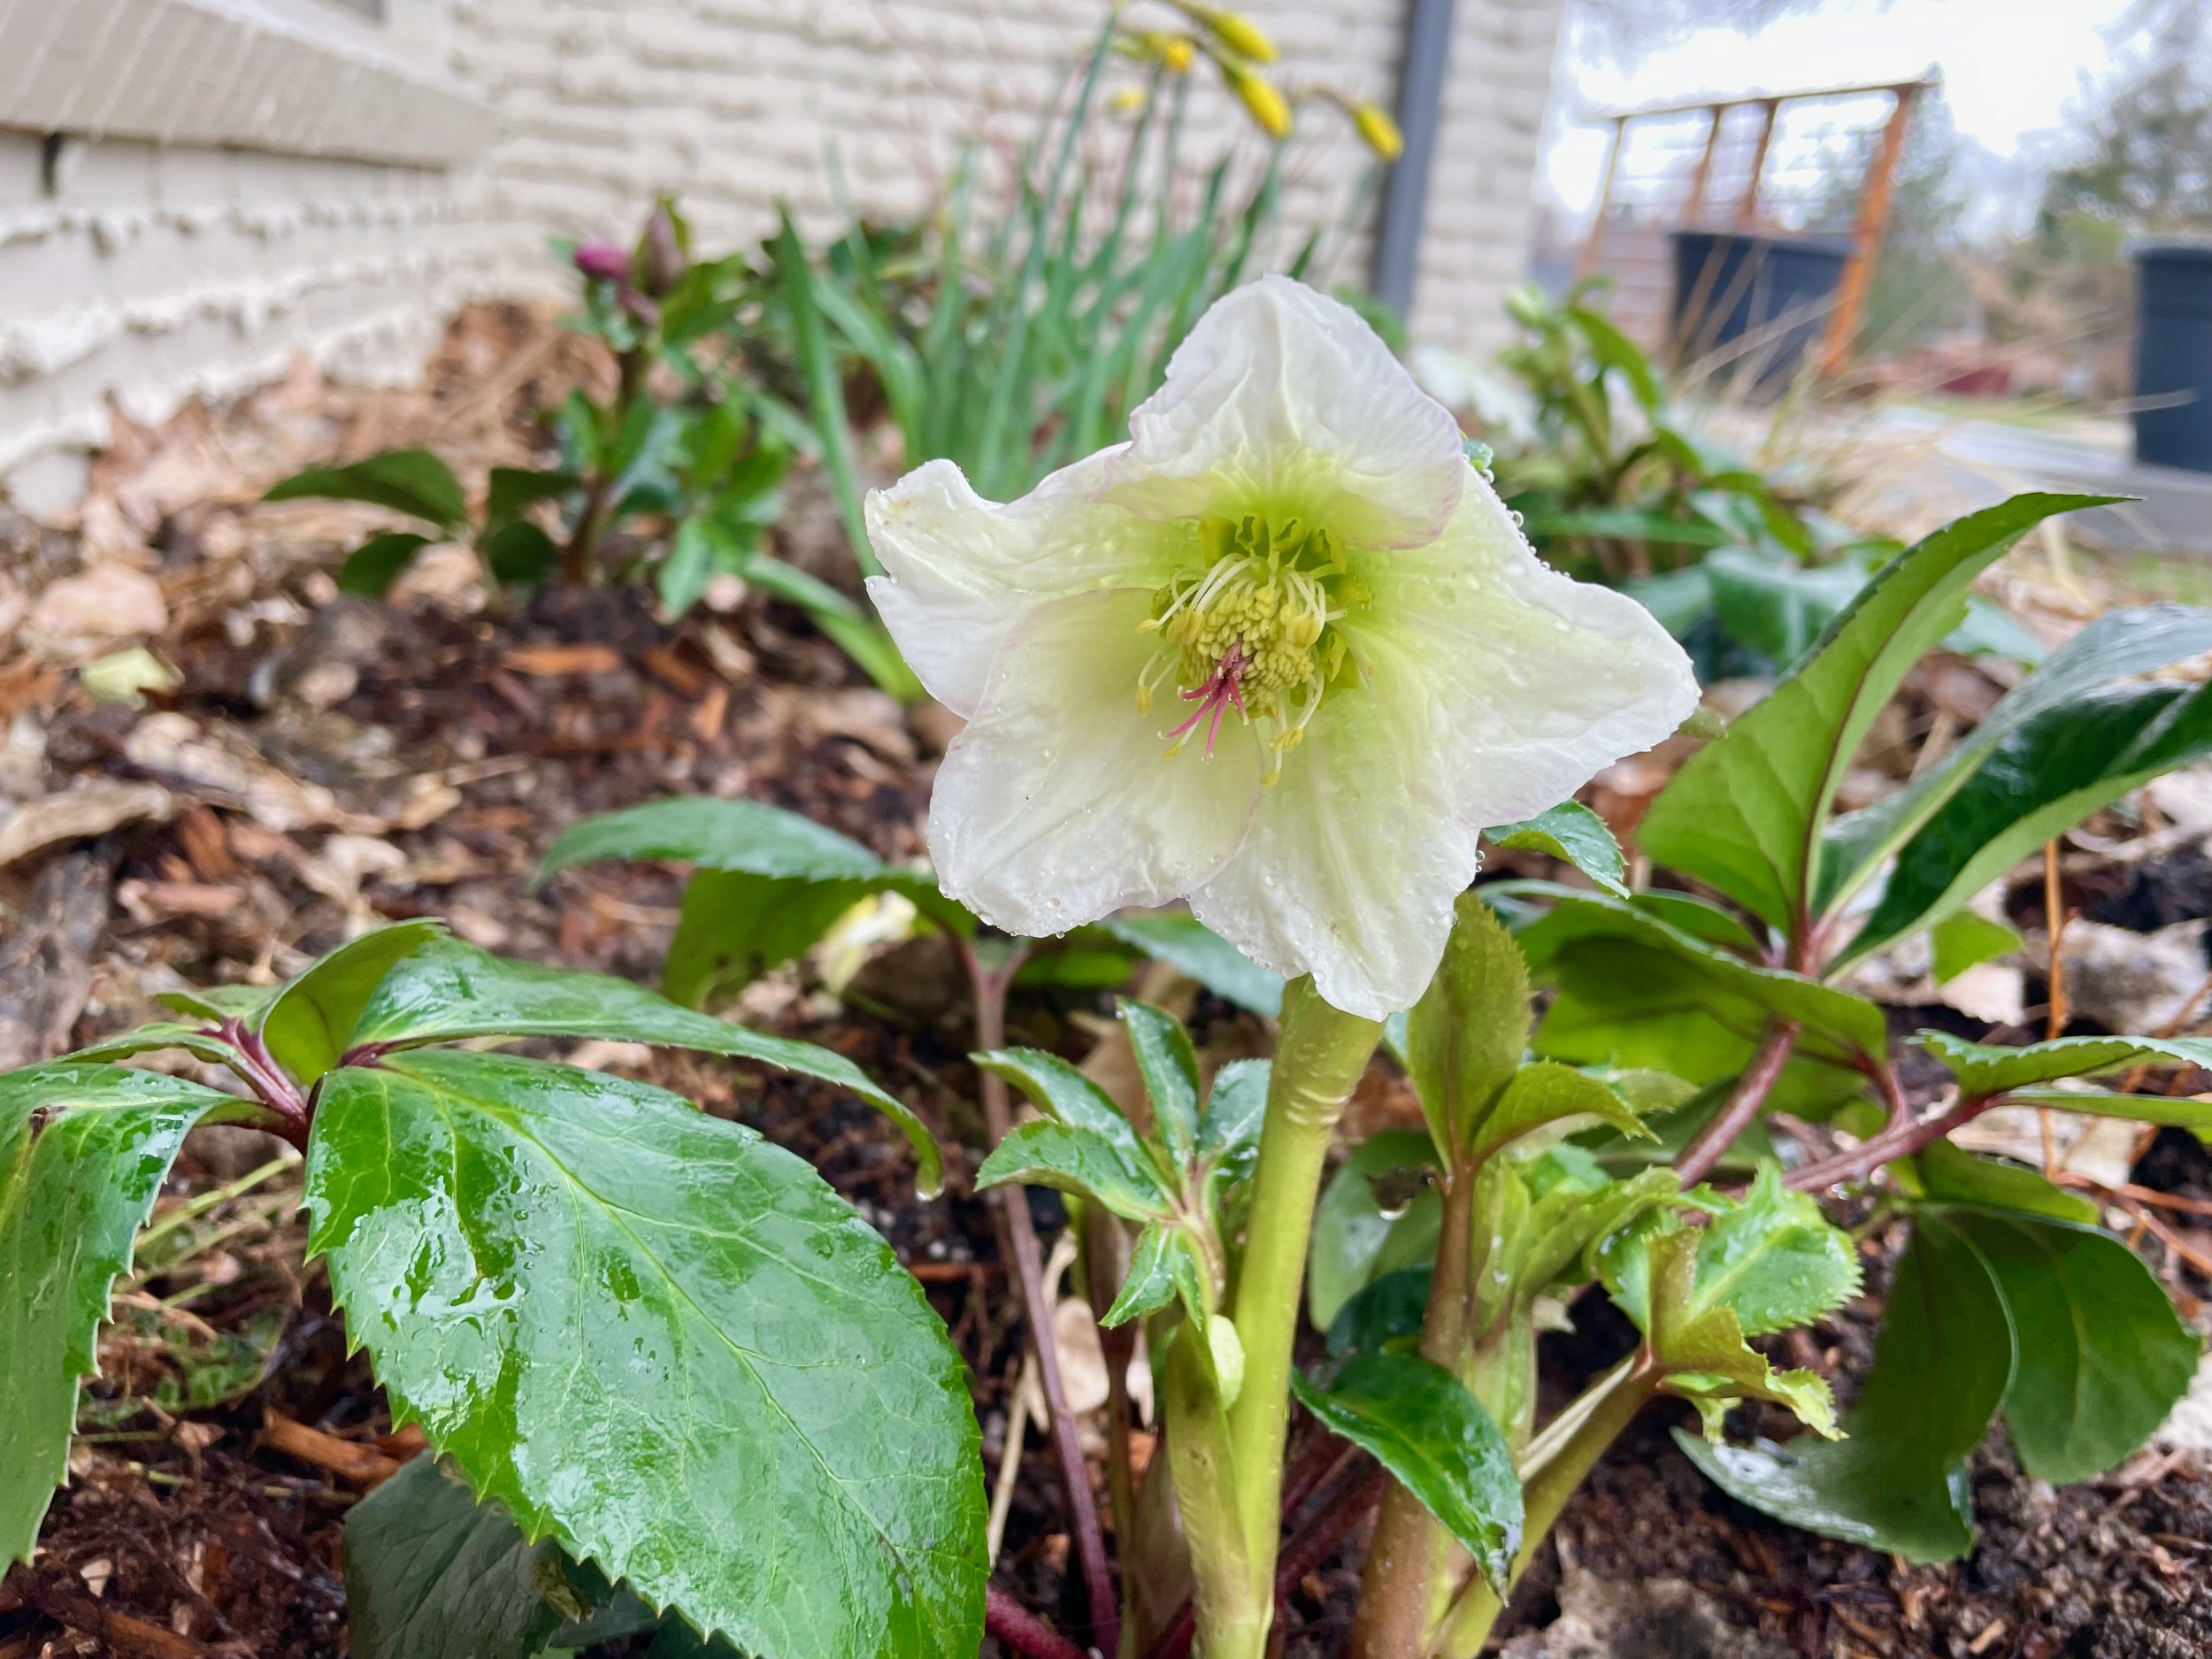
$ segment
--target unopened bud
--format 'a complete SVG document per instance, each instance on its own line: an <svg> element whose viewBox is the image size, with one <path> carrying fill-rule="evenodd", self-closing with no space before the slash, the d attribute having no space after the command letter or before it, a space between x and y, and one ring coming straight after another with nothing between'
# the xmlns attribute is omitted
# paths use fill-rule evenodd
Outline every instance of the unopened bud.
<svg viewBox="0 0 2212 1659"><path fill-rule="evenodd" d="M1133 114L1141 110L1147 102L1147 94L1142 88L1132 87L1121 89L1110 101L1110 112L1119 115Z"/></svg>
<svg viewBox="0 0 2212 1659"><path fill-rule="evenodd" d="M1255 24L1234 12L1191 0L1182 0L1178 8L1209 33L1225 50L1254 62L1269 63L1276 60L1277 50L1271 38Z"/></svg>
<svg viewBox="0 0 2212 1659"><path fill-rule="evenodd" d="M587 277L626 284L631 276L631 257L626 250L611 242L596 241L578 245L572 257L574 267Z"/></svg>
<svg viewBox="0 0 2212 1659"><path fill-rule="evenodd" d="M1358 134L1376 156L1385 162L1394 162L1402 154L1404 144L1401 130L1389 114L1374 104L1362 103L1349 106L1350 117Z"/></svg>
<svg viewBox="0 0 2212 1659"><path fill-rule="evenodd" d="M639 286L645 294L656 298L666 296L682 278L688 265L675 217L669 203L664 199L649 218L640 241L636 266L639 273Z"/></svg>
<svg viewBox="0 0 2212 1659"><path fill-rule="evenodd" d="M1292 128L1292 111L1284 95L1271 81L1239 65L1224 59L1220 65L1224 76L1256 124L1271 137L1279 141L1288 135Z"/></svg>

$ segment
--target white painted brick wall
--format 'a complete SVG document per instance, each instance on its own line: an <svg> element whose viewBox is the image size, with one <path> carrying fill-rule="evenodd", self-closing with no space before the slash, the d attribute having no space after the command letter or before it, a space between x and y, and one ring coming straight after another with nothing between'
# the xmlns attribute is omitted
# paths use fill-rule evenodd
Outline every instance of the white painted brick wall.
<svg viewBox="0 0 2212 1659"><path fill-rule="evenodd" d="M35 132L0 130L0 473L42 452L100 442L110 396L138 419L158 419L192 391L224 391L275 373L303 346L336 371L386 378L411 373L444 312L469 296L557 288L547 235L626 235L657 192L680 194L710 247L759 239L780 196L818 233L842 219L825 161L833 150L847 201L872 214L917 211L976 133L1000 162L1034 131L1071 55L1098 26L1099 0L392 0L385 44L488 104L500 119L490 149L457 171L105 139L70 139L49 179ZM1424 341L1486 350L1503 334L1500 296L1523 269L1529 190L1562 0L1460 0L1413 321ZM1280 79L1291 88L1323 81L1387 105L1394 97L1406 0L1246 0L1283 49ZM1308 108L1285 169L1284 218L1296 234L1335 220L1368 159L1332 109ZM1208 158L1249 132L1225 90L1194 88L1185 155ZM1364 277L1371 204L1337 268L1346 279ZM218 7L244 0L164 0Z"/></svg>

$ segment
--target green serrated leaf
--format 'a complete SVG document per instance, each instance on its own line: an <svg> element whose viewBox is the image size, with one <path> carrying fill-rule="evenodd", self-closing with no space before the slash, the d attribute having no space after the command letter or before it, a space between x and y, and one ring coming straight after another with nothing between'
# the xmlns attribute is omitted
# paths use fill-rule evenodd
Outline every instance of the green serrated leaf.
<svg viewBox="0 0 2212 1659"><path fill-rule="evenodd" d="M1527 1046L1530 1018L1529 973L1521 949L1486 902L1470 892L1457 901L1455 922L1436 975L1408 1016L1406 1059L1434 1144L1446 1158L1465 1168L1474 1164L1476 1135L1502 1092L1513 1079Z"/></svg>
<svg viewBox="0 0 2212 1659"><path fill-rule="evenodd" d="M433 544L433 538L411 532L388 532L370 537L349 554L341 566L336 583L342 591L364 598L381 599L424 548Z"/></svg>
<svg viewBox="0 0 2212 1659"><path fill-rule="evenodd" d="M1121 999L1118 1006L1146 1088L1156 1131L1164 1145L1171 1170L1186 1170L1196 1156L1199 1120L1199 1074L1195 1053L1181 1022L1164 1010L1133 999Z"/></svg>
<svg viewBox="0 0 2212 1659"><path fill-rule="evenodd" d="M1951 912L2033 850L2098 810L2162 773L2212 754L2212 688L2156 684L2124 686L2083 695L2042 713L2005 737L1900 851L1873 910L1838 960L1840 966Z"/></svg>
<svg viewBox="0 0 2212 1659"><path fill-rule="evenodd" d="M1653 859L1705 881L1779 929L1797 928L1809 910L1823 831L1839 783L1878 712L1912 664L1958 623L1970 581L2034 526L2056 513L2103 504L2108 496L2026 495L1956 521L1892 560L1825 630L1817 646L1761 702L1683 766L1652 803L1639 826L1638 841Z"/></svg>
<svg viewBox="0 0 2212 1659"><path fill-rule="evenodd" d="M1966 1096L1985 1098L2058 1079L2096 1075L2144 1064L2178 1064L2212 1068L2212 1039L2114 1036L2063 1038L2016 1047L1976 1043L1938 1030L1923 1029L1910 1040L1950 1071ZM2147 1098L2142 1103L2147 1109L2170 1103Z"/></svg>
<svg viewBox="0 0 2212 1659"><path fill-rule="evenodd" d="M173 1011L214 1022L234 1017L248 1024L253 1024L282 988L277 986L229 985L158 993L153 1000Z"/></svg>
<svg viewBox="0 0 2212 1659"><path fill-rule="evenodd" d="M1281 977L1256 965L1226 941L1185 912L1164 912L1110 918L1096 925L1126 945L1179 971L1224 1000L1271 1018L1280 1014L1283 983Z"/></svg>
<svg viewBox="0 0 2212 1659"><path fill-rule="evenodd" d="M1148 1159L1129 1160L1111 1141L1092 1132L1051 1120L1018 1124L1003 1137L976 1173L975 1185L981 1189L1012 1182L1047 1187L1096 1202L1124 1219L1150 1222L1171 1212L1174 1201Z"/></svg>
<svg viewBox="0 0 2212 1659"><path fill-rule="evenodd" d="M328 1255L334 1293L403 1420L417 1421L480 1494L502 1502L531 1537L556 1536L568 1551L764 1659L909 1653L929 1659L970 1659L981 1636L984 1511L976 1427L960 1359L920 1292L885 1245L803 1162L660 1089L587 1071L493 1054L426 1051L338 1071L325 1080L307 1166L311 1250Z"/></svg>
<svg viewBox="0 0 2212 1659"><path fill-rule="evenodd" d="M96 1331L108 1314L111 1281L130 1270L134 1236L146 1221L185 1135L196 1124L241 1104L232 1097L183 1079L108 1064L53 1064L0 1075L0 1565L29 1560L53 1491L65 1476L81 1379L96 1371Z"/></svg>
<svg viewBox="0 0 2212 1659"><path fill-rule="evenodd" d="M933 1135L914 1113L844 1057L818 1045L769 1036L680 1006L627 980L592 972L549 967L503 958L449 937L440 937L402 957L379 985L356 1024L347 1046L412 1047L483 1037L545 1035L624 1041L688 1048L762 1063L845 1087L890 1118L915 1148L920 1191L933 1196L942 1184L942 1160Z"/></svg>
<svg viewBox="0 0 2212 1659"><path fill-rule="evenodd" d="M180 1048L209 1064L227 1064L236 1056L234 1048L207 1034L204 1026L194 1023L163 1021L150 1023L103 1040L64 1056L67 1061L85 1063L120 1061L138 1055Z"/></svg>
<svg viewBox="0 0 2212 1659"><path fill-rule="evenodd" d="M1218 1171L1222 1187L1233 1190L1247 1182L1256 1162L1271 1070L1269 1061L1242 1060L1225 1064L1216 1076L1200 1123L1198 1156Z"/></svg>
<svg viewBox="0 0 2212 1659"><path fill-rule="evenodd" d="M1522 1064L1488 1112L1474 1126L1469 1160L1479 1164L1520 1139L1548 1129L1564 1133L1601 1124L1625 1136L1647 1140L1655 1138L1625 1101L1607 1084L1586 1072L1550 1060Z"/></svg>
<svg viewBox="0 0 2212 1659"><path fill-rule="evenodd" d="M1874 805L1836 819L1825 831L1816 909L1832 914L1956 792L2001 741L2044 712L2130 676L2145 673L2212 649L2212 611L2168 604L2111 611L2090 623L2018 687L2008 694L1941 763Z"/></svg>
<svg viewBox="0 0 2212 1659"><path fill-rule="evenodd" d="M1767 1334L1809 1322L1857 1294L1861 1278L1856 1255L1847 1236L1827 1222L1811 1196L1786 1188L1778 1165L1767 1164L1740 1202L1717 1215L1701 1232L1697 1251L1694 1296L1698 1308L1728 1307L1746 1336Z"/></svg>
<svg viewBox="0 0 2212 1659"><path fill-rule="evenodd" d="M1571 800L1530 819L1485 830L1485 836L1500 847L1539 851L1571 863L1602 889L1624 899L1631 895L1622 879L1626 865L1620 847L1601 818L1586 806Z"/></svg>
<svg viewBox="0 0 2212 1659"><path fill-rule="evenodd" d="M309 467L273 486L262 499L271 503L303 499L324 499L363 502L383 506L425 520L444 531L456 531L466 522L465 497L461 484L443 461L425 449L388 451L346 466Z"/></svg>
<svg viewBox="0 0 2212 1659"><path fill-rule="evenodd" d="M1417 1356L1384 1351L1360 1353L1325 1388L1294 1372L1293 1390L1325 1426L1369 1452L1469 1551L1492 1585L1502 1585L1520 1540L1524 1517L1521 1486L1509 1449L1497 1425L1471 1392L1447 1370Z"/></svg>
<svg viewBox="0 0 2212 1659"><path fill-rule="evenodd" d="M1136 1129L1114 1102L1095 1082L1060 1057L1034 1049L1013 1048L973 1056L976 1064L1007 1079L1054 1122L1088 1134L1104 1143L1132 1171L1150 1171L1154 1184L1165 1192L1166 1171L1161 1170Z"/></svg>
<svg viewBox="0 0 2212 1659"><path fill-rule="evenodd" d="M498 1504L480 1503L463 1480L444 1471L434 1455L415 1458L347 1513L343 1532L349 1650L359 1659L534 1659L565 1621L544 1594L548 1568L557 1571L558 1552L549 1539L532 1543Z"/></svg>
<svg viewBox="0 0 2212 1659"><path fill-rule="evenodd" d="M1871 1372L1844 1425L1848 1438L1835 1445L1756 1442L1747 1448L1709 1448L1686 1434L1675 1437L1693 1460L1732 1496L1789 1525L1926 1563L1957 1559L1972 1547L1962 1461L1978 1446L2013 1381L2016 1344L2010 1313L1983 1256L1960 1230L1939 1216L1923 1216L1896 1271Z"/></svg>
<svg viewBox="0 0 2212 1659"><path fill-rule="evenodd" d="M1205 1307L1195 1262L1190 1256L1186 1237L1178 1230L1155 1224L1143 1226L1133 1250L1129 1269L1115 1301L1098 1322L1109 1330L1160 1310L1181 1296L1194 1317L1202 1317Z"/></svg>
<svg viewBox="0 0 2212 1659"><path fill-rule="evenodd" d="M394 964L445 933L445 923L434 918L395 924L369 932L337 948L277 992L256 1024L271 1055L301 1084L311 1084L336 1065L365 1008Z"/></svg>
<svg viewBox="0 0 2212 1659"><path fill-rule="evenodd" d="M1721 1286L1702 1287L1703 1229L1684 1229L1649 1235L1647 1348L1666 1376L1662 1386L1697 1405L1709 1438L1717 1438L1728 1404L1752 1397L1785 1405L1816 1434L1832 1440L1839 1437L1827 1381L1810 1371L1774 1371L1765 1356L1748 1347L1741 1321Z"/></svg>

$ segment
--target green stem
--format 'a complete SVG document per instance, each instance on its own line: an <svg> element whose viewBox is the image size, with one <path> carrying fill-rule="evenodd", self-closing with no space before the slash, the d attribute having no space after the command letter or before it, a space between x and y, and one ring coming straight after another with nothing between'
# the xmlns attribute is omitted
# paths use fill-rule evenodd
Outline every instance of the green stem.
<svg viewBox="0 0 2212 1659"><path fill-rule="evenodd" d="M1525 1509L1524 1536L1509 1573L1508 1592L1518 1580L1571 1497L1608 1448L1657 1391L1663 1374L1646 1350L1640 1350L1574 1402L1532 1442L1522 1463ZM1444 1659L1476 1659L1503 1608L1503 1601L1486 1580L1476 1575L1451 1606L1430 1652Z"/></svg>
<svg viewBox="0 0 2212 1659"><path fill-rule="evenodd" d="M1225 1434L1230 1481L1210 1494L1186 1489L1181 1451L1173 1465L1194 1550L1201 1659L1259 1659L1271 1619L1290 1371L1309 1236L1325 1162L1337 1120L1381 1035L1381 1023L1343 1013L1325 1002L1305 977L1286 986L1245 1241L1231 1307L1244 1359L1240 1389L1219 1423ZM1229 1538L1235 1548L1207 1560L1199 1542L1202 1531ZM1193 1515L1217 1494L1233 1504L1235 1517ZM1171 1424L1171 1448L1185 1430Z"/></svg>

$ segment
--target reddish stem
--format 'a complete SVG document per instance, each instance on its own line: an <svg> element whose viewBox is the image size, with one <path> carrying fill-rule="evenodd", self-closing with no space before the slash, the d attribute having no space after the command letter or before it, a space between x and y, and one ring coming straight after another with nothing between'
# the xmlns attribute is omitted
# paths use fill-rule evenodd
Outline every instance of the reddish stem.
<svg viewBox="0 0 2212 1659"><path fill-rule="evenodd" d="M225 1017L210 1034L229 1046L235 1054L230 1066L253 1091L257 1100L282 1121L282 1126L273 1132L304 1151L312 1109L296 1080L274 1060L259 1033L247 1027L242 1018Z"/></svg>
<svg viewBox="0 0 2212 1659"><path fill-rule="evenodd" d="M1054 1334L1051 1307L1044 1286L1041 1254L1023 1187L1009 1186L994 1192L1012 1248L1070 1513L1071 1528L1085 1580L1092 1632L1097 1647L1109 1656L1118 1653L1121 1640L1118 1606L1077 1424L1067 1402ZM976 1002L975 1026L979 1048L987 1052L1003 1047L1005 1002L1010 981L1027 955L1027 945L1017 944L996 970L986 966L971 940L960 939L958 944ZM1013 1126L1005 1080L987 1071L980 1080L987 1132L995 1147Z"/></svg>
<svg viewBox="0 0 2212 1659"><path fill-rule="evenodd" d="M986 1585L985 1632L1028 1659L1090 1659L1080 1647L1056 1632L995 1586Z"/></svg>
<svg viewBox="0 0 2212 1659"><path fill-rule="evenodd" d="M1948 1109L1926 1118L1894 1120L1880 1132L1857 1146L1803 1166L1787 1175L1785 1184L1800 1191L1817 1191L1865 1178L1884 1164L1914 1153L1976 1118L2002 1099L2000 1094L1985 1097L1963 1097Z"/></svg>
<svg viewBox="0 0 2212 1659"><path fill-rule="evenodd" d="M1693 1186L1708 1175L1756 1117L1776 1083L1791 1054L1799 1029L1794 1022L1782 1021L1771 1026L1727 1102L1684 1150L1674 1164L1684 1188Z"/></svg>

